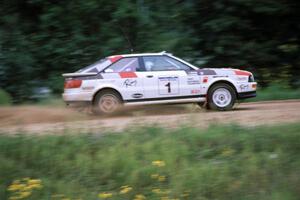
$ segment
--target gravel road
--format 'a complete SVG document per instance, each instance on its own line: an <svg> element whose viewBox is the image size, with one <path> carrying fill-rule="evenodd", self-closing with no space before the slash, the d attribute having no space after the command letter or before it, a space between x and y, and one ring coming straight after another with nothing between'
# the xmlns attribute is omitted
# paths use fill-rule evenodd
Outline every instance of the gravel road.
<svg viewBox="0 0 300 200"><path fill-rule="evenodd" d="M89 115L65 108L58 108L31 106L0 107L0 133L4 134L15 133L23 133L42 134L49 133L56 134L70 132L86 132L101 133L108 130L113 131L121 131L127 128L139 126L160 126L168 128L175 128L182 125L204 128L212 125L234 123L246 126L254 126L268 124L273 124L295 122L300 122L300 100L288 100L284 101L274 101L238 104L233 111L221 112L205 110L193 105L179 105L149 106L124 112L116 116L109 117L93 116Z"/></svg>

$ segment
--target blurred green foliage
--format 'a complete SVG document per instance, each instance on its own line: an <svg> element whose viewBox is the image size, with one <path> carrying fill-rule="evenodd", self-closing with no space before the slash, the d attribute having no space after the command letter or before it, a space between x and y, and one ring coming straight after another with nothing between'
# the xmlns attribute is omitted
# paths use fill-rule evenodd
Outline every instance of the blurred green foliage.
<svg viewBox="0 0 300 200"><path fill-rule="evenodd" d="M272 84L265 88L258 88L257 93L257 97L244 100L243 101L251 102L256 101L276 100L298 99L300 99L300 88L296 89L290 87L290 86L284 84L280 84L278 83L276 84Z"/></svg>
<svg viewBox="0 0 300 200"><path fill-rule="evenodd" d="M275 199L296 200L300 195L299 158L300 127L299 123L295 124L246 128L233 125L229 126L213 126L205 130L184 127L177 129L169 130L158 128L143 128L130 130L117 134L79 134L73 133L69 135L40 135L36 137L22 134L12 136L0 134L0 157L1 161L0 170L0 199L7 199L10 193L6 188L15 180L28 177L42 180L43 189L35 192L35 199L52 199L50 195L63 194L72 199L97 199L98 192L111 192L115 194L119 191L121 186L128 185L134 189L126 197L112 199L131 199L136 194L142 194L149 199L159 199L151 190L158 187L165 190L170 190L169 197L184 199L201 199L238 200L242 199L253 200L271 200ZM166 165L159 168L153 166L152 161L163 161ZM156 174L165 176L165 180L158 182L151 177ZM184 193L188 193L187 197L181 197Z"/></svg>
<svg viewBox="0 0 300 200"><path fill-rule="evenodd" d="M6 105L10 105L12 102L11 96L6 92L0 88L0 106Z"/></svg>
<svg viewBox="0 0 300 200"><path fill-rule="evenodd" d="M15 101L21 101L28 98L31 94L33 87L48 85L57 93L62 91L62 81L60 74L64 72L72 72L101 58L113 54L130 53L131 47L128 43L126 37L130 40L135 52L155 52L166 50L186 59L201 67L236 67L253 71L263 88L275 80L284 80L294 87L299 85L299 68L300 62L299 53L299 35L300 31L299 14L299 0L270 0L266 1L256 0L191 0L183 1L173 0L169 1L129 0L117 0L113 1L101 0L77 0L71 1L45 0L2 0L0 4L0 87L11 93Z"/></svg>

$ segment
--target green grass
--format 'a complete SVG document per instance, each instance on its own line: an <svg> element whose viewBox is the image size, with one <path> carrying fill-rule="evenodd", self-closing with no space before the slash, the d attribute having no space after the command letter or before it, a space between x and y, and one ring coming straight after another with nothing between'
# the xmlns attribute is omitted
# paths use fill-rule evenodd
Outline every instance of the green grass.
<svg viewBox="0 0 300 200"><path fill-rule="evenodd" d="M12 194L6 189L13 181L26 177L41 179L43 188L34 192L29 199L61 199L50 197L55 194L61 194L72 199L79 198L90 200L97 199L100 192L109 192L114 193L112 199L133 199L136 194L142 194L148 199L160 199L163 195L171 198L204 200L208 199L231 200L250 199L261 200L295 200L300 198L300 124L287 125L268 127L243 128L235 125L214 127L204 130L184 127L174 130L170 130L158 128L141 128L116 134L112 133L103 135L84 134L62 135L29 136L19 135L14 136L0 135L0 199L6 200ZM122 185L128 185L134 189L127 194L118 194ZM167 177L165 181L160 182L155 179L151 178L152 173ZM155 160L164 161L166 165L162 167L157 167L150 164ZM150 190L158 188L165 193L155 194Z"/></svg>
<svg viewBox="0 0 300 200"><path fill-rule="evenodd" d="M258 101L277 100L299 99L300 99L300 89L292 89L284 85L274 84L266 88L260 89L262 88L258 88L257 95L257 97L248 99L245 100L247 101L252 101L250 102Z"/></svg>

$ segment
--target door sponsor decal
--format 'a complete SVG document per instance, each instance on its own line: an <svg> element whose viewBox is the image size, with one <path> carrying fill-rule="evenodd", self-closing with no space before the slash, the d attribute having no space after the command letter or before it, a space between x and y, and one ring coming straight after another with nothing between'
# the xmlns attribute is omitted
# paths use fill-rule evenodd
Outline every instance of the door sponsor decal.
<svg viewBox="0 0 300 200"><path fill-rule="evenodd" d="M202 91L199 89L193 89L192 91L191 89L191 94L198 94Z"/></svg>
<svg viewBox="0 0 300 200"><path fill-rule="evenodd" d="M123 84L126 88L129 87L136 87L137 83L137 80L127 79L126 79Z"/></svg>
<svg viewBox="0 0 300 200"><path fill-rule="evenodd" d="M175 76L173 77L158 77L158 82L159 94L162 95L170 95L179 94L179 78Z"/></svg>
<svg viewBox="0 0 300 200"><path fill-rule="evenodd" d="M200 79L197 75L196 77L188 77L187 80L187 84L190 85L195 85L200 84Z"/></svg>

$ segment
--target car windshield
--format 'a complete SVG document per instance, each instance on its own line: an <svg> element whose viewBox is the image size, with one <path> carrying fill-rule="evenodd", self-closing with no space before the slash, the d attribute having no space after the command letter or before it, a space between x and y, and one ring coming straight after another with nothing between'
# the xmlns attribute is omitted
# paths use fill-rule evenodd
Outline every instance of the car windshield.
<svg viewBox="0 0 300 200"><path fill-rule="evenodd" d="M92 64L77 71L77 73L85 73L96 72L96 73L101 71L105 68L111 64L111 63L107 58L103 58L105 59L102 59Z"/></svg>

